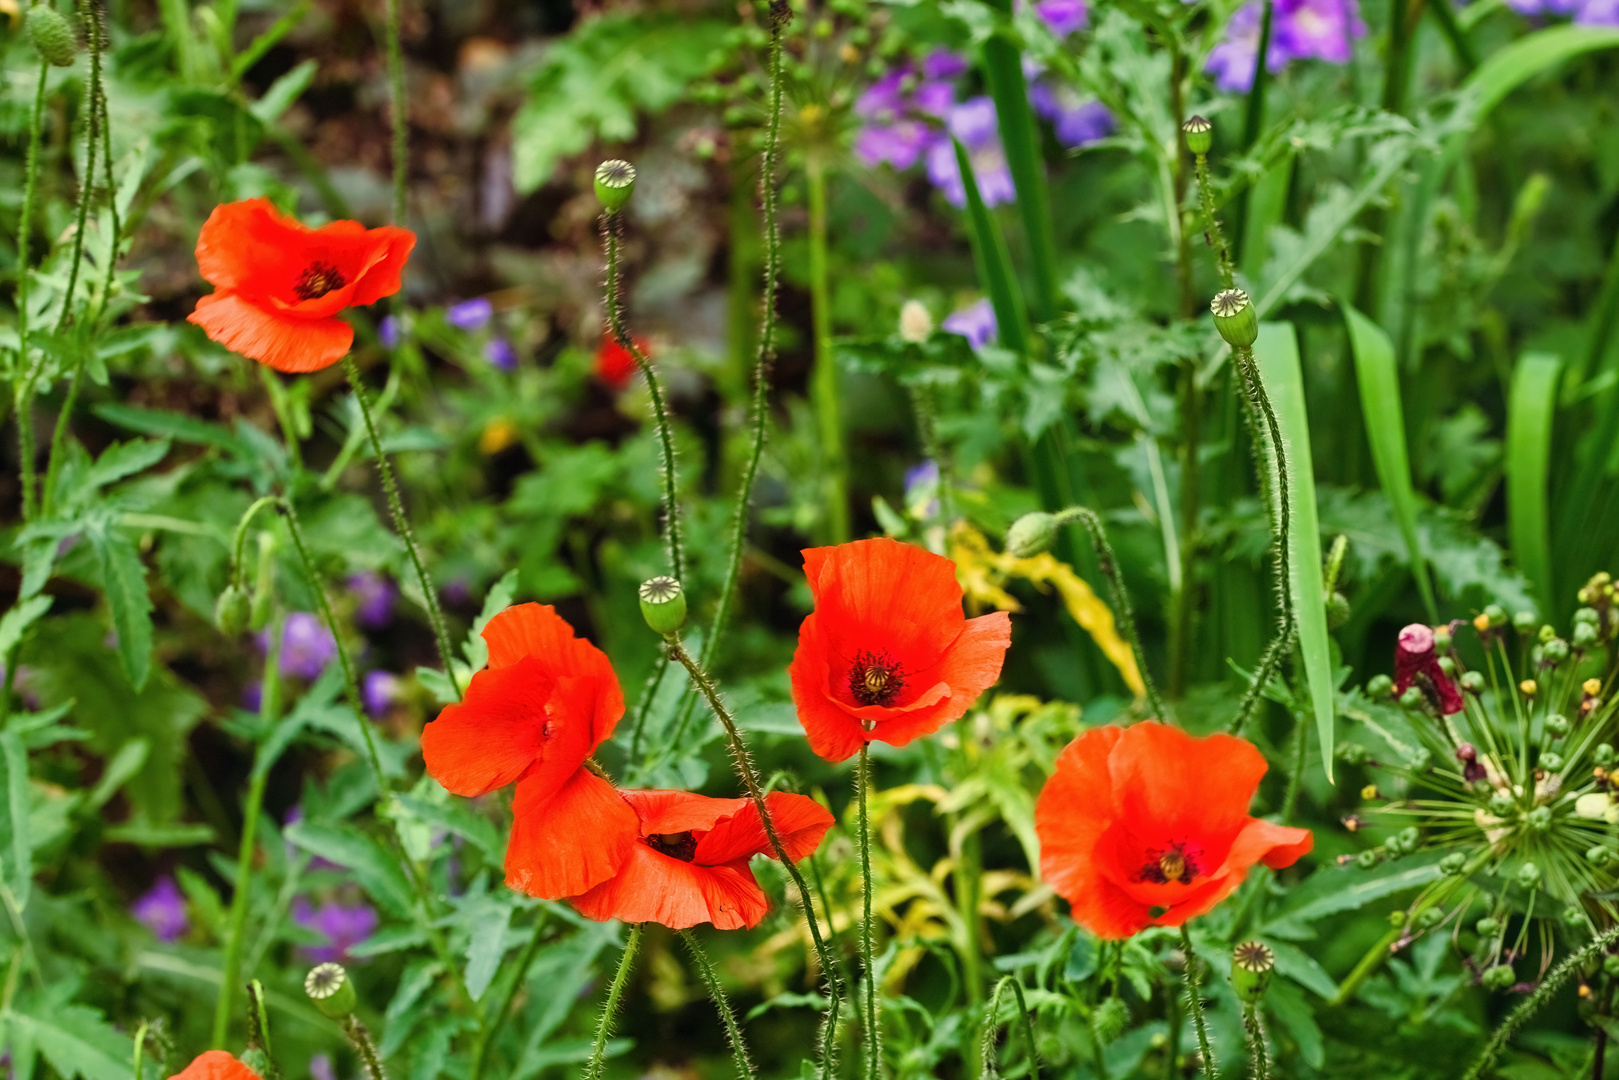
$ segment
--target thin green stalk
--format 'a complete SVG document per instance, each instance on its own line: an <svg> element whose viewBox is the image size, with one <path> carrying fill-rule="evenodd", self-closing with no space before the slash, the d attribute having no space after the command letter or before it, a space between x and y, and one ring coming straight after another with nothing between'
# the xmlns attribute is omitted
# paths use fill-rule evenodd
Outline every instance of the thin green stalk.
<svg viewBox="0 0 1619 1080"><path fill-rule="evenodd" d="M1188 1010L1192 1016L1199 1044L1199 1051L1205 1077L1214 1080L1218 1074L1209 1039L1199 988L1198 962L1191 941L1188 927L1184 922L1180 928L1181 945L1184 956L1184 975Z"/></svg>
<svg viewBox="0 0 1619 1080"><path fill-rule="evenodd" d="M1166 1006L1168 1030L1168 1040L1165 1048L1166 1052L1163 1073L1163 1080L1180 1080L1179 1056L1182 1016L1178 994L1168 992Z"/></svg>
<svg viewBox="0 0 1619 1080"><path fill-rule="evenodd" d="M92 323L98 321L105 313L109 304L115 280L119 249L121 245L123 225L118 205L117 190L112 170L112 155L109 113L104 80L95 88L101 116L101 129L103 142L102 153L105 186L111 229L102 286Z"/></svg>
<svg viewBox="0 0 1619 1080"><path fill-rule="evenodd" d="M261 1056L264 1080L281 1080L281 1074L273 1053L264 988L259 979L248 980L245 988L248 1000L247 1021L248 1025L247 1050L257 1050Z"/></svg>
<svg viewBox="0 0 1619 1080"><path fill-rule="evenodd" d="M469 1080L481 1080L489 1050L507 1018L516 995L542 946L547 912L542 906L537 912L530 940L519 956L511 977L503 989L495 1006L485 1016L485 1021L474 1046L469 1071Z"/></svg>
<svg viewBox="0 0 1619 1080"><path fill-rule="evenodd" d="M693 957L705 986L725 1028L737 1071L738 1080L751 1080L756 1074L748 1054L745 1041L718 975L692 931L685 929L678 932L679 936Z"/></svg>
<svg viewBox="0 0 1619 1080"><path fill-rule="evenodd" d="M1262 1021L1256 1003L1247 1003L1244 1007L1244 1026L1249 1043L1251 1066L1251 1075L1254 1080L1269 1080L1269 1051L1264 1034Z"/></svg>
<svg viewBox="0 0 1619 1080"><path fill-rule="evenodd" d="M782 37L784 21L772 19L769 68L771 88L770 119L761 167L760 190L764 228L765 261L762 306L762 322L757 345L752 404L752 444L738 492L731 533L725 577L701 657L706 667L713 663L739 581L748 528L749 510L767 431L769 377L775 358L775 328L777 316L777 292L781 262L776 183L783 92L782 65ZM791 18L790 7L784 17Z"/></svg>
<svg viewBox="0 0 1619 1080"><path fill-rule="evenodd" d="M877 1080L881 1075L881 1032L878 1024L877 1003L879 989L874 960L872 881L870 858L870 830L868 796L871 779L868 742L862 742L857 766L856 781L860 822L860 852L863 890L862 957L866 986L865 1038L867 1049L867 1080Z"/></svg>
<svg viewBox="0 0 1619 1080"><path fill-rule="evenodd" d="M1274 19L1274 0L1265 0L1251 86L1246 102L1241 149L1245 153L1252 149L1263 129L1266 93L1269 81L1268 57L1273 37ZM1237 249L1236 256L1240 260L1246 236L1248 220L1253 208L1254 190L1250 187L1243 200L1237 207L1237 216L1233 230ZM1232 288L1229 276L1222 271L1223 288ZM1207 201L1204 206L1205 219L1212 219L1213 213ZM1207 192L1206 174L1200 174L1200 186Z"/></svg>
<svg viewBox="0 0 1619 1080"><path fill-rule="evenodd" d="M993 991L985 1015L985 1036L983 1042L980 1076L987 1078L997 1078L1001 1075L996 1060L994 1032L998 1029L1000 1006L1003 992L1009 987L1013 991L1023 1025L1023 1031L1028 1052L1030 1080L1039 1080L1038 1051L1033 1024L1020 983L1015 975L1007 975L998 981Z"/></svg>
<svg viewBox="0 0 1619 1080"><path fill-rule="evenodd" d="M845 543L850 537L848 470L838 373L832 347L831 310L828 263L826 187L824 167L819 158L811 154L806 164L809 216L808 229L809 251L808 265L810 284L814 354L812 388L824 465L825 491L824 499L827 512L826 538L830 544Z"/></svg>
<svg viewBox="0 0 1619 1080"><path fill-rule="evenodd" d="M672 575L676 580L682 580L686 571L681 536L675 452L668 412L660 383L648 357L628 332L623 313L623 290L620 266L620 246L623 222L621 213L604 213L601 224L606 256L606 279L605 302L610 330L620 346L630 353L648 384L662 455L663 502L666 517L665 535Z"/></svg>
<svg viewBox="0 0 1619 1080"><path fill-rule="evenodd" d="M361 1059L367 1075L368 1080L386 1080L385 1074L380 1057L367 1029L361 1021L351 1013L341 1020L343 1031Z"/></svg>
<svg viewBox="0 0 1619 1080"><path fill-rule="evenodd" d="M962 974L966 999L970 1007L984 1000L983 981L983 958L980 953L979 945L982 862L979 835L975 829L966 832L962 839L955 883L957 914L963 925L964 938L961 944ZM988 1034L981 1026L972 1031L973 1042L965 1056L969 1067L979 1065L984 1052L983 1043Z"/></svg>
<svg viewBox="0 0 1619 1080"><path fill-rule="evenodd" d="M52 435L46 471L41 496L41 513L48 518L53 511L55 492L58 481L68 430L82 382L84 362L84 350L80 349L74 365Z"/></svg>
<svg viewBox="0 0 1619 1080"><path fill-rule="evenodd" d="M343 362L350 387L360 408L384 488L395 530L405 544L423 594L444 672L459 701L462 693L452 662L453 653L446 625L437 594L419 550L403 504L391 465L384 451L367 393L352 355L345 355Z"/></svg>
<svg viewBox="0 0 1619 1080"><path fill-rule="evenodd" d="M1601 934L1579 950L1570 955L1543 979L1537 989L1502 1021L1462 1080L1476 1080L1483 1075L1516 1031L1541 1008L1586 961L1599 954L1611 944L1619 940L1619 926Z"/></svg>
<svg viewBox="0 0 1619 1080"><path fill-rule="evenodd" d="M257 828L269 771L269 763L262 754L268 742L267 734L278 718L280 689L279 670L283 620L277 617L271 621L260 699L259 730L264 734L255 750L249 788L245 804L232 897L228 917L221 985L216 1003L211 1043L214 1049L225 1049L234 995L240 977L241 947L250 897Z"/></svg>
<svg viewBox="0 0 1619 1080"><path fill-rule="evenodd" d="M393 217L395 225L405 224L407 210L408 138L407 123L408 103L400 37L400 0L386 0L386 39L387 63L391 103L393 186Z"/></svg>
<svg viewBox="0 0 1619 1080"><path fill-rule="evenodd" d="M1202 394L1197 384L1197 362L1186 357L1180 364L1182 439L1180 494L1181 537L1180 550L1180 586L1176 594L1171 625L1169 695L1177 700L1184 695L1190 677L1192 652L1194 643L1193 626L1197 611L1196 560L1200 531L1198 526L1201 490L1200 469L1200 430Z"/></svg>
<svg viewBox="0 0 1619 1080"><path fill-rule="evenodd" d="M87 133L85 171L81 179L69 277L64 294L62 310L55 331L60 335L72 319L72 305L81 268L89 205L93 198L95 187L95 169L99 140L100 109L98 95L102 75L101 34L102 20L93 5L99 0L81 0L89 57L89 106L86 124Z"/></svg>
<svg viewBox="0 0 1619 1080"><path fill-rule="evenodd" d="M1195 171L1198 182L1200 203L1203 217L1206 242L1214 251L1217 269L1223 289L1234 288L1234 268L1216 210L1206 155L1197 155L1195 159Z"/></svg>
<svg viewBox="0 0 1619 1080"><path fill-rule="evenodd" d="M1479 64L1476 51L1467 37L1466 31L1461 28L1451 7L1449 0L1426 0L1426 6L1433 14L1465 75L1470 75Z"/></svg>
<svg viewBox="0 0 1619 1080"><path fill-rule="evenodd" d="M600 1080L604 1073L604 1057L606 1044L610 1034L614 1018L643 933L643 924L637 923L632 926L598 1023L592 1053L583 1075L586 1080Z"/></svg>
<svg viewBox="0 0 1619 1080"><path fill-rule="evenodd" d="M836 1030L842 993L836 961L821 934L808 885L787 852L766 804L764 794L745 744L734 719L707 673L684 648L677 636L671 635L664 638L670 656L684 667L726 731L735 767L759 813L772 849L791 877L803 905L813 944L827 984L829 1002L823 1028L821 1073L824 1080L831 1080L835 1064Z"/></svg>
<svg viewBox="0 0 1619 1080"><path fill-rule="evenodd" d="M1308 724L1304 716L1296 716L1296 726L1293 767L1289 775L1281 812L1281 824L1286 825L1292 822L1297 806L1306 756Z"/></svg>
<svg viewBox="0 0 1619 1080"><path fill-rule="evenodd" d="M137 1029L134 1040L133 1059L133 1080L144 1080L142 1065L143 1065L144 1046L150 1026L150 1021L142 1020Z"/></svg>
<svg viewBox="0 0 1619 1080"><path fill-rule="evenodd" d="M14 392L18 427L22 514L25 521L33 516L35 493L35 449L30 397L37 371L29 359L29 316L31 276L29 253L33 214L36 200L43 113L49 67L48 61L41 60L30 124L30 135L26 158L24 198L18 227L16 296L19 346L19 382Z"/></svg>
<svg viewBox="0 0 1619 1080"><path fill-rule="evenodd" d="M257 369L260 380L269 398L283 436L283 441L293 472L302 471L301 443L296 422L284 387L277 376L267 365L259 364Z"/></svg>

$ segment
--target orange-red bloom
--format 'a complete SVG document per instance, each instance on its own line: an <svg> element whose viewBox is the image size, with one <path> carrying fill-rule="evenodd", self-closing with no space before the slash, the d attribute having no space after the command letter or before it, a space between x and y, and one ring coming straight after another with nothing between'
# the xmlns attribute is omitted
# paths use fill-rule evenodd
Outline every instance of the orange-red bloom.
<svg viewBox="0 0 1619 1080"><path fill-rule="evenodd" d="M1063 750L1036 806L1035 823L1041 846L1041 873L1048 883L1071 903L1073 918L1101 938L1126 938L1152 925L1176 926L1213 908L1240 885L1249 869L1259 861L1272 868L1287 867L1312 849L1313 837L1308 830L1277 825L1248 815L1248 807L1267 765L1253 744L1223 733L1196 739L1180 729L1152 721L1128 727L1107 726L1084 732Z"/></svg>
<svg viewBox="0 0 1619 1080"><path fill-rule="evenodd" d="M597 920L618 919L632 923L655 922L677 930L709 922L720 930L756 927L770 907L748 864L755 854L775 855L752 799L716 799L681 791L619 791L638 820L637 839L616 875L570 902L584 915ZM817 802L800 795L777 792L766 795L767 807L787 855L795 861L813 853L834 819Z"/></svg>
<svg viewBox="0 0 1619 1080"><path fill-rule="evenodd" d="M638 366L631 352L620 343L610 330L604 332L602 341L595 357L595 373L603 382L616 391L627 387L638 370ZM646 355L650 355L647 343L640 338L632 336L633 343Z"/></svg>
<svg viewBox="0 0 1619 1080"><path fill-rule="evenodd" d="M585 760L610 734L625 710L622 691L608 658L592 644L575 637L572 628L551 607L530 603L509 608L492 618L481 633L489 649L489 666L472 677L464 702L448 706L422 732L422 750L429 773L451 792L473 798L516 781L513 828L506 857L507 885L537 897L556 899L585 892L617 871L636 838L636 815L608 782L583 767Z"/></svg>
<svg viewBox="0 0 1619 1080"><path fill-rule="evenodd" d="M201 275L217 290L200 300L188 320L203 327L211 339L238 353L284 372L310 372L329 366L349 351L353 337L352 327L336 315L346 307L371 304L400 290L402 271L416 238L409 230L392 226L368 229L354 221L336 221L314 230L277 212L267 200L261 198L218 205L200 231L196 252Z"/></svg>
<svg viewBox="0 0 1619 1080"><path fill-rule="evenodd" d="M830 761L843 761L858 751L863 742L881 741L900 746L963 715L981 693L998 679L1010 637L1010 616L1000 611L972 619L965 618L953 562L918 547L883 538L805 550L805 570L815 601L815 611L804 620L789 672L799 719L815 752Z"/></svg>
<svg viewBox="0 0 1619 1080"><path fill-rule="evenodd" d="M260 1080L258 1074L231 1054L222 1050L209 1050L198 1056L181 1072L169 1080Z"/></svg>

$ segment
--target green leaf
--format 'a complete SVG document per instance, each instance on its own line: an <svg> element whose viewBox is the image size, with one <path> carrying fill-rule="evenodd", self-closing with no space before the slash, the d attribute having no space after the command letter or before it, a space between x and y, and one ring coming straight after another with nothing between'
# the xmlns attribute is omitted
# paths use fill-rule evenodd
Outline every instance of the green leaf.
<svg viewBox="0 0 1619 1080"><path fill-rule="evenodd" d="M311 83L318 69L318 62L313 59L307 59L276 79L260 98L249 107L251 114L265 124L272 124L295 103Z"/></svg>
<svg viewBox="0 0 1619 1080"><path fill-rule="evenodd" d="M479 1001L492 980L505 953L507 931L513 910L509 905L488 901L486 910L473 926L467 950L464 980L468 994L474 1002Z"/></svg>
<svg viewBox="0 0 1619 1080"><path fill-rule="evenodd" d="M422 821L446 830L474 844L491 864L499 866L504 864L505 847L494 825L487 819L469 809L464 801L454 801L442 804L409 794L396 795L397 801Z"/></svg>
<svg viewBox="0 0 1619 1080"><path fill-rule="evenodd" d="M1553 611L1549 521L1547 504L1552 429L1562 362L1558 356L1541 353L1528 353L1521 357L1514 371L1509 394L1505 461L1507 510L1513 557L1531 585L1544 614Z"/></svg>
<svg viewBox="0 0 1619 1080"><path fill-rule="evenodd" d="M1040 152L1039 131L1029 104L1028 89L1019 50L1006 33L994 34L983 45L985 75L998 117L998 126L1009 170L1013 179L1026 238L1034 284L1033 308L1036 320L1044 323L1055 317L1058 298L1055 242L1056 232L1051 215L1044 160Z"/></svg>
<svg viewBox="0 0 1619 1080"><path fill-rule="evenodd" d="M1028 344L1023 302L1004 239L995 220L982 200L969 158L959 140L952 140L966 196L969 237L979 279L988 294L997 319L998 337L1002 345L1020 354L1028 353Z"/></svg>
<svg viewBox="0 0 1619 1080"><path fill-rule="evenodd" d="M86 474L80 490L95 490L141 471L159 462L168 454L171 444L166 440L138 440L127 443L114 443L103 452Z"/></svg>
<svg viewBox="0 0 1619 1080"><path fill-rule="evenodd" d="M1386 863L1367 871L1354 867L1324 869L1311 876L1287 898L1287 906L1268 922L1267 930L1286 924L1302 925L1330 915L1359 908L1376 899L1427 884L1441 876L1435 861L1420 865Z"/></svg>
<svg viewBox="0 0 1619 1080"><path fill-rule="evenodd" d="M133 688L138 692L144 688L151 672L152 637L151 604L146 581L146 569L134 544L124 536L114 531L103 517L86 524L85 534L95 552L125 671Z"/></svg>
<svg viewBox="0 0 1619 1080"><path fill-rule="evenodd" d="M1593 26L1563 25L1535 31L1500 49L1487 58L1465 82L1458 94L1471 114L1472 125L1476 126L1503 99L1526 81L1579 55L1608 48L1619 47L1619 29Z"/></svg>
<svg viewBox="0 0 1619 1080"><path fill-rule="evenodd" d="M0 619L0 662L9 656L27 629L31 625L52 606L54 598L50 596L34 596L19 603L9 610Z"/></svg>
<svg viewBox="0 0 1619 1080"><path fill-rule="evenodd" d="M1417 530L1417 504L1408 457L1403 405L1393 345L1386 332L1347 303L1343 308L1355 364L1364 421L1377 476L1403 536L1412 573L1431 620L1438 620L1438 610L1427 568L1420 549Z"/></svg>
<svg viewBox="0 0 1619 1080"><path fill-rule="evenodd" d="M515 596L519 575L517 568L508 571L490 588L480 613L469 632L462 650L472 671L481 670L488 662L487 644L482 637L482 632L492 618L511 605Z"/></svg>
<svg viewBox="0 0 1619 1080"><path fill-rule="evenodd" d="M26 908L32 879L31 793L28 760L20 735L13 729L0 734L0 754L3 758L4 799L0 801L0 853L0 877L11 894L11 900L19 910Z"/></svg>
<svg viewBox="0 0 1619 1080"><path fill-rule="evenodd" d="M1253 351L1270 398L1288 457L1290 526L1289 533L1289 582L1305 677L1312 702L1324 768L1329 781L1333 779L1335 685L1326 616L1322 572L1323 565L1308 417L1296 335L1291 323L1263 323Z"/></svg>
<svg viewBox="0 0 1619 1080"><path fill-rule="evenodd" d="M181 414L117 404L108 403L97 405L91 410L96 416L114 425L140 433L192 444L211 445L235 454L244 454L246 449L241 440L222 426Z"/></svg>
<svg viewBox="0 0 1619 1080"><path fill-rule="evenodd" d="M34 1006L37 1011L18 1009L8 1015L14 1038L20 1035L32 1042L51 1067L66 1080L128 1080L132 1070L133 1043L110 1026L99 1011L85 1006L41 1001Z"/></svg>
<svg viewBox="0 0 1619 1080"><path fill-rule="evenodd" d="M149 740L137 736L124 744L105 765L102 774L87 799L86 806L90 809L99 810L117 791L121 786L135 776L143 768L151 748Z"/></svg>
<svg viewBox="0 0 1619 1080"><path fill-rule="evenodd" d="M387 851L375 841L352 827L298 821L284 830L285 839L310 853L352 870L361 887L380 904L396 915L406 918L413 907L411 888L397 856Z"/></svg>
<svg viewBox="0 0 1619 1080"><path fill-rule="evenodd" d="M410 1032L409 1015L413 1007L443 971L441 962L423 957L418 957L411 960L398 980L394 995L385 1010L383 1036L378 1048L379 1055L385 1060L391 1058Z"/></svg>

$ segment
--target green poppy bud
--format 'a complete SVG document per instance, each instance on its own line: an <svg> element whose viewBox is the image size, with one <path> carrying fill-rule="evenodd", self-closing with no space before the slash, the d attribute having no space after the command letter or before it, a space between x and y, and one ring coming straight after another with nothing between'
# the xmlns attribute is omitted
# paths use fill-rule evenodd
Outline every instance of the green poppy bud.
<svg viewBox="0 0 1619 1080"><path fill-rule="evenodd" d="M1484 685L1484 678L1481 672L1469 671L1462 674L1459 681L1461 686L1465 691L1475 694L1481 693Z"/></svg>
<svg viewBox="0 0 1619 1080"><path fill-rule="evenodd" d="M342 965L328 962L320 964L309 971L304 982L305 991L317 1009L324 1015L333 1019L341 1019L353 1013L357 1003L357 997L351 981Z"/></svg>
<svg viewBox="0 0 1619 1080"><path fill-rule="evenodd" d="M216 626L228 637L238 636L246 629L251 614L249 597L236 585L231 584L220 594L216 603L215 614Z"/></svg>
<svg viewBox="0 0 1619 1080"><path fill-rule="evenodd" d="M1042 511L1037 511L1024 515L1015 521L1008 532L1005 548L1008 553L1018 558L1032 557L1048 550L1055 541L1058 526L1056 516Z"/></svg>
<svg viewBox="0 0 1619 1080"><path fill-rule="evenodd" d="M1391 677L1380 673L1367 681L1366 688L1368 695L1374 699L1387 700L1393 696L1394 683Z"/></svg>
<svg viewBox="0 0 1619 1080"><path fill-rule="evenodd" d="M600 163L594 175L594 187L598 200L609 214L618 213L628 202L633 192L637 170L628 162L617 158Z"/></svg>
<svg viewBox="0 0 1619 1080"><path fill-rule="evenodd" d="M1232 955L1231 981L1239 999L1251 1005L1261 999L1270 983L1274 969L1275 957L1273 950L1260 941L1250 940L1236 946Z"/></svg>
<svg viewBox="0 0 1619 1080"><path fill-rule="evenodd" d="M1183 123L1182 128L1189 151L1196 156L1205 156L1212 148L1212 123L1200 115L1194 115Z"/></svg>
<svg viewBox="0 0 1619 1080"><path fill-rule="evenodd" d="M1452 852L1441 859L1438 865L1442 873L1451 876L1459 875L1463 872L1467 859L1464 852Z"/></svg>
<svg viewBox="0 0 1619 1080"><path fill-rule="evenodd" d="M1241 289L1233 288L1218 293L1210 303L1216 327L1223 339L1234 348L1250 347L1257 339L1258 327L1257 315L1247 293Z"/></svg>
<svg viewBox="0 0 1619 1080"><path fill-rule="evenodd" d="M677 633L684 623L687 611L687 603L681 584L676 579L666 576L658 576L641 583L638 593L642 614L649 627L662 636Z"/></svg>
<svg viewBox="0 0 1619 1080"><path fill-rule="evenodd" d="M1516 874L1516 878L1519 884L1526 889L1533 889L1539 886L1542 874L1535 862L1525 861L1519 868Z"/></svg>
<svg viewBox="0 0 1619 1080"><path fill-rule="evenodd" d="M68 67L76 63L77 41L71 25L54 7L47 3L40 3L29 8L26 18L26 29L29 37L40 56L54 66Z"/></svg>
<svg viewBox="0 0 1619 1080"><path fill-rule="evenodd" d="M1501 921L1489 916L1479 919L1474 928L1479 936L1487 938L1495 935L1501 930Z"/></svg>
<svg viewBox="0 0 1619 1080"><path fill-rule="evenodd" d="M1514 969L1510 965L1502 964L1490 968L1483 973L1482 980L1483 984L1487 989L1496 990L1505 990L1516 984L1516 977Z"/></svg>
<svg viewBox="0 0 1619 1080"><path fill-rule="evenodd" d="M1570 723L1566 716L1554 713L1547 716L1544 723L1547 732L1558 739L1564 737L1570 729Z"/></svg>

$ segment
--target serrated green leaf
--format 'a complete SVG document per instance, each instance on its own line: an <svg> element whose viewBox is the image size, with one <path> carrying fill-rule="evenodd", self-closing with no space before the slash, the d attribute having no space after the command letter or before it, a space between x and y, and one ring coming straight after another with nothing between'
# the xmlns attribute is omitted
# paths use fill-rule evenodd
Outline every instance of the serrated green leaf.
<svg viewBox="0 0 1619 1080"><path fill-rule="evenodd" d="M507 904L489 902L486 910L474 924L467 950L464 980L468 994L474 1002L480 1000L493 978L504 955L507 931L513 909Z"/></svg>
<svg viewBox="0 0 1619 1080"><path fill-rule="evenodd" d="M249 106L249 112L262 123L272 124L286 112L308 88L318 70L318 62L313 59L306 59L277 78L259 99Z"/></svg>
<svg viewBox="0 0 1619 1080"><path fill-rule="evenodd" d="M214 446L226 451L239 454L245 451L243 442L222 426L181 414L112 403L95 405L92 412L98 417L114 425L143 434L162 437L188 443Z"/></svg>
<svg viewBox="0 0 1619 1080"><path fill-rule="evenodd" d="M396 800L422 821L446 830L473 843L492 865L500 866L504 864L505 847L494 825L487 819L469 810L464 802L456 801L440 804L409 794L396 795Z"/></svg>
<svg viewBox="0 0 1619 1080"><path fill-rule="evenodd" d="M41 1003L37 1013L22 1009L13 1010L7 1019L14 1030L21 1030L55 1071L67 1080L128 1080L132 1070L133 1043L109 1025L99 1011L82 1005Z"/></svg>
<svg viewBox="0 0 1619 1080"><path fill-rule="evenodd" d="M1560 357L1543 353L1528 353L1520 358L1513 373L1508 404L1505 465L1507 511L1513 558L1528 580L1543 614L1550 616L1553 606L1548 494L1552 429L1562 365Z"/></svg>
<svg viewBox="0 0 1619 1080"><path fill-rule="evenodd" d="M52 606L55 598L48 596L33 596L22 601L9 610L0 619L0 658L9 657L25 631Z"/></svg>
<svg viewBox="0 0 1619 1080"><path fill-rule="evenodd" d="M95 552L109 609L118 639L119 654L132 687L138 692L144 689L151 672L152 636L151 603L146 580L146 569L134 544L116 531L102 518L87 523L85 534Z"/></svg>
<svg viewBox="0 0 1619 1080"><path fill-rule="evenodd" d="M360 886L378 903L397 916L408 917L413 906L411 887L396 855L386 850L378 843L352 827L328 825L314 822L297 822L287 827L284 834L286 840L311 853L352 870Z"/></svg>
<svg viewBox="0 0 1619 1080"><path fill-rule="evenodd" d="M11 895L11 901L20 911L27 906L33 874L33 841L31 824L31 795L27 754L17 731L9 730L0 734L0 755L3 759L4 796L0 803L0 876Z"/></svg>

